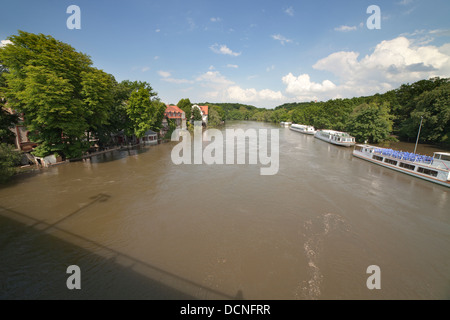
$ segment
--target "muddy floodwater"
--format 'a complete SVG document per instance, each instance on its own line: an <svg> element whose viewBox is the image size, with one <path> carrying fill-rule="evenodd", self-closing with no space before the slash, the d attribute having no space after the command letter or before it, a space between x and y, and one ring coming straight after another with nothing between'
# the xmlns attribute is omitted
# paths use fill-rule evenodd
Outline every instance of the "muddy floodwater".
<svg viewBox="0 0 450 320"><path fill-rule="evenodd" d="M21 175L0 189L0 299L273 299L450 299L450 189L442 186L381 167L353 157L351 148L338 147L276 125L253 122L230 122L226 128L279 129L279 172L275 175L260 176L261 165L174 165L170 156L175 142L126 151L118 151L94 157L90 160L56 166L34 174ZM66 269L71 265L78 265L81 271L81 290L68 290ZM368 290L366 269L374 264L380 268L381 289ZM428 147L422 154L433 152Z"/></svg>

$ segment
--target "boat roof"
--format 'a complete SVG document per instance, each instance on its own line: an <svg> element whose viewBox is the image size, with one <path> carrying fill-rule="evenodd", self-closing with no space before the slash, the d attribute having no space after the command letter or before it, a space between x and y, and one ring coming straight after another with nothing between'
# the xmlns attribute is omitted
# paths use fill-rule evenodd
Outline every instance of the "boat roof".
<svg viewBox="0 0 450 320"><path fill-rule="evenodd" d="M444 152L434 152L435 155L445 155L450 156L450 153Z"/></svg>
<svg viewBox="0 0 450 320"><path fill-rule="evenodd" d="M356 146L360 147L369 148L378 148L376 147L371 145L363 144L357 144Z"/></svg>

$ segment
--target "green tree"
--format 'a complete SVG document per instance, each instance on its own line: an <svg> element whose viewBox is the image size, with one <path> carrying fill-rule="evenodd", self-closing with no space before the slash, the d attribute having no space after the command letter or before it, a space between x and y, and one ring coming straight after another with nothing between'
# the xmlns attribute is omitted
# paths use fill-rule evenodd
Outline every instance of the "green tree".
<svg viewBox="0 0 450 320"><path fill-rule="evenodd" d="M112 107L114 97L112 95L114 83L112 76L100 70L92 68L88 71L82 72L81 77L82 81L81 82L82 88L81 93L84 109L85 119L90 131L95 131L100 127L108 123L109 115L109 111Z"/></svg>
<svg viewBox="0 0 450 320"><path fill-rule="evenodd" d="M12 114L3 109L3 105L0 101L0 143L13 143L15 135L14 134L10 129L16 125L18 121L18 117L16 114Z"/></svg>
<svg viewBox="0 0 450 320"><path fill-rule="evenodd" d="M209 106L208 104L209 110L215 110L218 114L220 118L222 121L226 120L226 115L224 110L221 106L209 104Z"/></svg>
<svg viewBox="0 0 450 320"><path fill-rule="evenodd" d="M194 121L202 121L202 116L199 108L195 107L194 109L193 107L192 116Z"/></svg>
<svg viewBox="0 0 450 320"><path fill-rule="evenodd" d="M77 157L89 146L86 140L85 133L89 128L88 120L89 115L83 101L83 75L92 70L90 58L86 55L75 51L70 45L56 40L52 36L38 35L20 31L19 34L9 37L13 44L0 48L0 63L9 71L3 74L6 81L6 88L4 92L9 107L25 114L25 124L34 135L34 140L40 144L36 151L37 156L55 152L68 157Z"/></svg>
<svg viewBox="0 0 450 320"><path fill-rule="evenodd" d="M164 139L171 139L171 136L174 130L176 130L176 126L177 128L175 121L172 119L167 118L168 126L168 130L165 136L164 135Z"/></svg>
<svg viewBox="0 0 450 320"><path fill-rule="evenodd" d="M139 138L143 136L145 132L151 129L159 131L164 115L165 105L157 99L151 101L151 97L155 95L147 88L142 87L137 90L132 92L128 103L127 112L133 126L134 134Z"/></svg>
<svg viewBox="0 0 450 320"><path fill-rule="evenodd" d="M392 117L389 112L390 110L388 103L379 104L371 103L369 104L364 104L357 107L351 115L347 127L347 131L359 141L363 141L367 140L371 143L378 143L387 140L391 133L393 124Z"/></svg>
<svg viewBox="0 0 450 320"><path fill-rule="evenodd" d="M0 146L0 183L5 183L11 176L15 174L16 170L15 167L19 164L20 158L20 154L14 150L13 146L5 144L6 143L1 143Z"/></svg>
<svg viewBox="0 0 450 320"><path fill-rule="evenodd" d="M192 110L192 104L189 99L182 99L178 102L177 106L182 110L185 112L185 115L188 122L190 118L191 120Z"/></svg>
<svg viewBox="0 0 450 320"><path fill-rule="evenodd" d="M434 143L448 143L450 131L450 83L436 87L436 88L430 91L426 91L414 99L415 107L411 113L409 118L403 122L400 132L401 136L406 138L415 139L419 128L421 117L423 117L423 123L419 140Z"/></svg>
<svg viewBox="0 0 450 320"><path fill-rule="evenodd" d="M218 112L214 108L210 108L209 110L208 119L208 126L212 127L216 127L220 125L222 121L222 120Z"/></svg>

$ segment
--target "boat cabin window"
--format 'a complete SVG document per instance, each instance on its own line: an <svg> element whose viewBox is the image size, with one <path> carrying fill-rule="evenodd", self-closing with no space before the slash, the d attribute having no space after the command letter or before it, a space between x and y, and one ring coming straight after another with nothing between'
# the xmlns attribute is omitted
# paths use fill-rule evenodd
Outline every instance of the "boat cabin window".
<svg viewBox="0 0 450 320"><path fill-rule="evenodd" d="M419 166L418 171L419 173L423 173L434 177L437 177L438 173L437 171L432 170L420 167Z"/></svg>
<svg viewBox="0 0 450 320"><path fill-rule="evenodd" d="M383 160L383 157L378 156L374 155L373 156L372 158L376 160L381 161Z"/></svg>
<svg viewBox="0 0 450 320"><path fill-rule="evenodd" d="M399 166L406 169L413 170L413 171L415 170L415 166L413 165L408 164L404 163L401 162Z"/></svg>
<svg viewBox="0 0 450 320"><path fill-rule="evenodd" d="M393 165L397 165L398 162L387 158L385 159L385 163L388 163Z"/></svg>
<svg viewBox="0 0 450 320"><path fill-rule="evenodd" d="M437 154L434 155L434 158L440 160L450 161L450 155L437 153Z"/></svg>
<svg viewBox="0 0 450 320"><path fill-rule="evenodd" d="M363 147L359 146L355 146L355 150L358 151L362 152L363 151Z"/></svg>

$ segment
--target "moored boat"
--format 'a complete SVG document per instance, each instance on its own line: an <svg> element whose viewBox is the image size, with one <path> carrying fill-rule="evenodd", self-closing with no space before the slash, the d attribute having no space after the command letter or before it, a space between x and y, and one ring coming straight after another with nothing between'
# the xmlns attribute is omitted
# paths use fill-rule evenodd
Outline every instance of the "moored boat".
<svg viewBox="0 0 450 320"><path fill-rule="evenodd" d="M367 145L356 145L353 151L354 156L367 161L404 173L429 181L445 186L450 187L450 153L440 152L435 152L433 157L406 152L399 151Z"/></svg>
<svg viewBox="0 0 450 320"><path fill-rule="evenodd" d="M355 138L349 135L348 133L344 132L337 131L331 130L319 130L315 132L315 137L319 139L336 145L348 147L355 145Z"/></svg>
<svg viewBox="0 0 450 320"><path fill-rule="evenodd" d="M291 122L280 122L280 125L283 127L288 127L293 123Z"/></svg>
<svg viewBox="0 0 450 320"><path fill-rule="evenodd" d="M316 131L315 130L313 126L297 124L292 124L290 127L291 130L306 134L310 135L314 135Z"/></svg>

